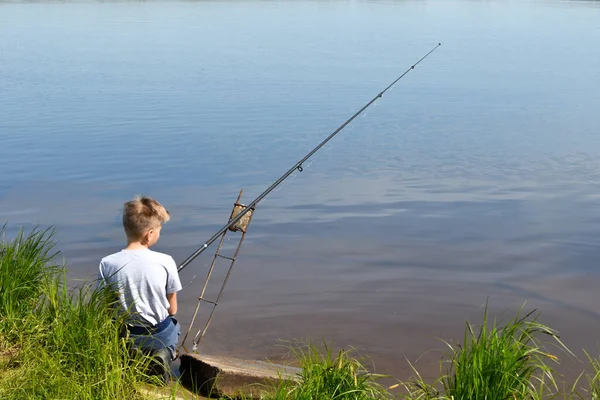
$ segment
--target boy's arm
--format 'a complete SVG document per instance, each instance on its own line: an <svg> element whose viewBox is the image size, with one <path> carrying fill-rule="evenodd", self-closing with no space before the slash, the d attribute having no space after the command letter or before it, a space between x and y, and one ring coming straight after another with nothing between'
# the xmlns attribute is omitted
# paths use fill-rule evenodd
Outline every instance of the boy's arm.
<svg viewBox="0 0 600 400"><path fill-rule="evenodd" d="M105 287L106 282L104 278L103 270L103 266L102 262L100 262L97 276L96 285L96 289L100 289Z"/></svg>
<svg viewBox="0 0 600 400"><path fill-rule="evenodd" d="M178 273L176 264L174 260L170 256L170 262L167 268L168 277L167 275L166 296L169 304L169 308L168 312L170 316L174 316L177 312L177 292L182 289L182 287Z"/></svg>
<svg viewBox="0 0 600 400"><path fill-rule="evenodd" d="M167 299L169 303L169 308L168 312L170 316L175 316L177 312L177 293L175 292L176 293L171 293L167 294Z"/></svg>

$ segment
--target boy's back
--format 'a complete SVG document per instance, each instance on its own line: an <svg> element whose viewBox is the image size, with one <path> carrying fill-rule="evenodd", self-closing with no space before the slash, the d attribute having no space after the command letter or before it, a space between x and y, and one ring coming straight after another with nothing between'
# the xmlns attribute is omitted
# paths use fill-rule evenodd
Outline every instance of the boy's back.
<svg viewBox="0 0 600 400"><path fill-rule="evenodd" d="M125 249L119 252L110 255L102 259L99 269L100 279L109 285L113 285L119 293L119 300L122 311L128 310L133 313L130 323L134 325L153 326L158 324L169 316L169 303L167 299L167 295L181 290L181 284L178 276L176 263L171 256L148 249L141 249L129 250Z"/></svg>
<svg viewBox="0 0 600 400"><path fill-rule="evenodd" d="M163 224L169 221L171 215L162 205L152 198L144 196L135 198L125 203L122 218L128 245L121 251L102 258L99 267L99 284L117 291L120 311L127 312L128 322L120 334L129 339L134 346L155 356L161 360L161 374L166 381L170 372L171 361L175 359L180 326L174 317L177 312L177 293L181 288L177 267L171 256L149 250L159 239Z"/></svg>

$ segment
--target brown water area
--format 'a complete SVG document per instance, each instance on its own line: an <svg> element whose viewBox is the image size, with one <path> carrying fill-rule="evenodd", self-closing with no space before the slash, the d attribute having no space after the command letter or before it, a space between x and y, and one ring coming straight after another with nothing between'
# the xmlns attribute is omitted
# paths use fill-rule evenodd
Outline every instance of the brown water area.
<svg viewBox="0 0 600 400"><path fill-rule="evenodd" d="M258 208L236 264L207 333L197 350L201 353L289 362L289 346L296 340L331 344L335 349L352 347L371 360L376 371L403 379L411 377L410 362L425 376L439 377L439 362L447 348L442 339L455 344L462 341L466 319L477 325L482 320L485 304L489 302L489 315L503 322L515 317L522 305L525 313L535 309L541 313L540 320L558 331L562 341L581 359L576 361L548 337L549 351L562 359L556 370L572 382L585 367L583 349L593 354L597 351L600 316L595 307L599 300L597 275L581 268L586 265L592 267L599 248L594 243L583 239L575 240L567 220L575 222L578 207L565 200L544 199L538 203L530 198L525 203L542 214L518 212L518 201L464 202L459 196L441 203L425 199L428 195L415 190L411 196L419 199L386 206L388 216L372 216L381 205L350 206L341 204L326 206L300 204L318 194L319 187L301 195L300 188L287 187L288 196L296 196L297 205L289 208L282 199L268 200ZM214 221L226 221L235 196L232 189L233 198L201 216L180 205L171 210L174 219L166 225L156 250L169 252L179 263L192 253L197 244L209 237ZM191 318L215 248L211 248L180 273L184 288L180 294L179 318L185 331ZM111 242L81 249L74 243L64 245L67 265L88 266L85 275L71 268L74 286L81 276L93 277L99 258L118 249L123 236L117 223L108 233ZM215 299L228 266L227 260L219 260L205 296L209 300ZM204 302L191 335L203 326L211 307ZM222 253L231 256L238 236L229 232ZM209 203L210 193L198 194L199 203ZM352 185L357 195L364 190L364 185ZM586 213L577 224L581 228L589 217ZM117 207L99 205L99 209L114 211ZM192 225L199 228L197 234L188 231ZM185 346L191 350L191 336Z"/></svg>

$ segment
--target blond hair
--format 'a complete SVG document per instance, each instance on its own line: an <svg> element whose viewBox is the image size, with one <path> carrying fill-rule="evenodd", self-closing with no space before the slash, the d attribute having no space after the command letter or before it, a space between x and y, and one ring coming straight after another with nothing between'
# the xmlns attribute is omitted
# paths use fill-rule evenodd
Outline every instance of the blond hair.
<svg viewBox="0 0 600 400"><path fill-rule="evenodd" d="M157 229L163 224L170 220L170 214L159 202L149 197L143 196L136 196L133 200L125 203L122 220L127 237L134 239L141 239L149 229Z"/></svg>

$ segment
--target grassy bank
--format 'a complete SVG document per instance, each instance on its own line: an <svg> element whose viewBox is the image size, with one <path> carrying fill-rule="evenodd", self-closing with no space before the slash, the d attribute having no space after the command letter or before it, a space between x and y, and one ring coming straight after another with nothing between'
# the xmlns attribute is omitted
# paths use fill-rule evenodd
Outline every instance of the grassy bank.
<svg viewBox="0 0 600 400"><path fill-rule="evenodd" d="M64 268L57 263L52 231L35 229L27 234L22 232L12 239L0 241L0 399L148 399L147 383L159 384L158 380L145 374L149 358L128 351L127 343L118 334L120 322L114 311L114 300L110 295L85 285L74 291L67 289ZM334 352L331 348L308 345L293 346L293 351L303 370L296 382L285 382L269 389L268 399L306 400L311 399L422 399L485 400L522 399L600 399L600 361L588 356L588 370L568 390L561 387L553 370L563 357L573 357L551 328L539 323L537 314L523 312L502 325L484 313L481 325L466 324L464 336L459 344L447 343L447 353L440 362L441 376L435 381L425 381L415 368L412 380L391 385L381 385L383 377L370 373L364 361L349 351Z"/></svg>
<svg viewBox="0 0 600 400"><path fill-rule="evenodd" d="M7 399L35 398L62 399L132 399L141 398L138 389L144 376L142 372L150 360L129 353L123 339L118 336L118 317L113 313L112 300L105 292L94 291L87 285L75 292L68 291L63 268L55 263L55 254L51 231L36 230L25 235L22 231L14 240L0 242L0 398Z"/></svg>

